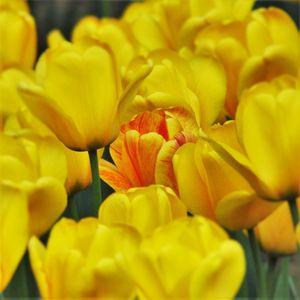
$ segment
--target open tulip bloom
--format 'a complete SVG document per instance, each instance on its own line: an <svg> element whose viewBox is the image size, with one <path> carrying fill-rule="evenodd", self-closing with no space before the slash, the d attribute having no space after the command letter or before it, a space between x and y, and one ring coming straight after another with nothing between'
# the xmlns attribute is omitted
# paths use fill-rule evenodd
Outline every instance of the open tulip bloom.
<svg viewBox="0 0 300 300"><path fill-rule="evenodd" d="M47 33L47 48L37 55L37 25L29 9L35 4L26 0L0 0L0 300L39 298L47 300L130 299L152 300L157 299L264 299L300 299L300 32L289 13L277 7L255 8L255 0L147 0L130 3L120 18L109 17L83 16L72 29L70 41L64 37L59 28ZM98 0L99 5L105 16L116 2ZM296 0L290 3L291 8L300 11L300 3Z"/></svg>

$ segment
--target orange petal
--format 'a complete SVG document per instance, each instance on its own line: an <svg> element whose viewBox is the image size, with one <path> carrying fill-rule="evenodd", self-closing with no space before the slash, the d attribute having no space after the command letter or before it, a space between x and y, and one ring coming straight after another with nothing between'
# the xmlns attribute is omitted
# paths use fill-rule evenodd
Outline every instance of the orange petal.
<svg viewBox="0 0 300 300"><path fill-rule="evenodd" d="M108 162L103 159L101 159L99 165L101 179L104 181L116 191L120 191L130 189L131 185L130 181L128 180L126 176L119 172L117 168L112 164Z"/></svg>

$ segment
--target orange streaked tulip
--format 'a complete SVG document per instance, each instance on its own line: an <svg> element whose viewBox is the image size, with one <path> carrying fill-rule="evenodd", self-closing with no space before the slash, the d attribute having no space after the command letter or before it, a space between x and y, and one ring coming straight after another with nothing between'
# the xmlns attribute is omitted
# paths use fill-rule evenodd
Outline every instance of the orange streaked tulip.
<svg viewBox="0 0 300 300"><path fill-rule="evenodd" d="M110 145L110 152L115 165L105 161L100 161L100 177L117 191L135 187L146 186L157 183L170 187L176 191L176 186L172 163L172 157L178 148L183 144L187 142L196 140L196 136L193 134L197 129L195 122L191 117L189 113L182 109L175 108L168 110L156 110L152 112L145 112L137 116L130 122L122 126L120 135L115 142Z"/></svg>

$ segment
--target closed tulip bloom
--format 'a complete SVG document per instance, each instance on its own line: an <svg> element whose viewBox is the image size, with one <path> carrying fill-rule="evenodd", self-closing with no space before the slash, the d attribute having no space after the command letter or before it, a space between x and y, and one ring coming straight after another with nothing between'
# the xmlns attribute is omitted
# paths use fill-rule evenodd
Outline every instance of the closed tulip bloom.
<svg viewBox="0 0 300 300"><path fill-rule="evenodd" d="M119 70L123 67L127 65L137 54L137 47L136 42L132 33L130 26L121 20L111 18L99 19L93 16L89 16L82 18L74 28L72 35L72 41L75 42L83 38L91 37L97 40L110 46L116 58L117 63Z"/></svg>
<svg viewBox="0 0 300 300"><path fill-rule="evenodd" d="M237 133L241 144L245 151L244 154L239 153L230 147L204 136L218 153L247 179L250 184L262 198L275 201L280 200L287 200L299 196L300 178L300 144L299 140L300 124L298 117L300 113L300 88L299 81L289 76L284 76L274 80L270 83L261 83L256 85L244 93L243 98L239 106L237 114Z"/></svg>
<svg viewBox="0 0 300 300"><path fill-rule="evenodd" d="M9 132L13 134L19 134L29 130L42 137L48 137L55 138L64 150L67 161L67 177L65 185L69 195L73 194L77 191L83 189L89 185L91 181L91 174L88 155L87 153L81 153L70 150L58 141L53 132L47 127L30 112L22 100L17 89L18 83L22 81L32 82L33 77L31 72L23 72L20 70L11 68L3 71L0 76L0 113L3 117L3 126L2 130L5 132Z"/></svg>
<svg viewBox="0 0 300 300"><path fill-rule="evenodd" d="M145 55L150 52L157 49L171 49L176 50L178 47L178 39L180 35L180 30L184 22L188 17L188 5L182 0L171 1L167 0L168 1L146 1L143 3L133 3L127 7L122 19L129 24L136 39L142 51Z"/></svg>
<svg viewBox="0 0 300 300"><path fill-rule="evenodd" d="M181 0L165 1L146 1L143 3L136 3L129 5L123 16L124 20L129 23L137 40L146 54L154 50L161 49L166 49L179 50L183 47L190 46L193 39L202 29L211 24L228 23L234 21L241 21L247 18L255 1L253 0L237 0L233 1L229 0L214 1L192 0L185 1Z"/></svg>
<svg viewBox="0 0 300 300"><path fill-rule="evenodd" d="M134 75L131 82L126 86L122 87L120 74L117 70L113 55L109 49L94 41L85 39L75 44L64 41L58 43L56 47L49 48L41 57L36 68L37 85L23 84L20 88L20 92L30 110L49 127L64 144L71 149L81 151L98 149L103 147L115 139L119 131L122 114L126 108L126 104L134 96L134 92L140 82L148 73L151 68L147 65L139 66Z"/></svg>
<svg viewBox="0 0 300 300"><path fill-rule="evenodd" d="M62 219L52 228L46 248L35 236L30 240L29 245L30 260L33 271L42 299L132 299L134 291L134 287L130 278L122 270L131 267L126 263L135 253L140 241L140 238L136 231L127 227L108 227L104 225L100 225L96 219L90 218L86 218L77 223L70 219Z"/></svg>
<svg viewBox="0 0 300 300"><path fill-rule="evenodd" d="M290 211L287 203L283 203L269 216L258 224L255 230L258 239L262 247L266 252L278 254L295 254L297 251L297 238L294 226L291 217ZM298 205L298 213L300 213L300 201L299 197L297 201Z"/></svg>
<svg viewBox="0 0 300 300"><path fill-rule="evenodd" d="M278 205L267 202L259 198L246 180L237 171L224 161L220 155L209 146L209 144L203 141L199 141L196 143L189 143L182 146L178 149L173 158L173 165L180 198L184 202L191 213L204 216L216 221L226 227L235 230L251 228L271 213ZM223 126L217 125L209 129L210 136L229 145L239 153L244 153L238 142L235 131L235 122L226 122Z"/></svg>
<svg viewBox="0 0 300 300"><path fill-rule="evenodd" d="M182 107L187 110L193 115L197 122L198 126L206 128L213 124L223 110L226 93L226 76L222 64L213 57L205 55L195 55L187 50L179 53L165 49L152 52L149 55L149 59L153 60L154 64L153 69L149 75L142 84L138 92L141 97L136 97L132 105L135 106L136 112L140 112L157 108Z"/></svg>
<svg viewBox="0 0 300 300"><path fill-rule="evenodd" d="M186 216L187 212L185 206L171 189L160 185L152 185L152 186L137 188L132 188L125 192L117 192L109 196L100 207L99 212L99 219L101 223L108 224L126 224L132 226L144 236L151 234L157 227L170 223L174 219Z"/></svg>
<svg viewBox="0 0 300 300"><path fill-rule="evenodd" d="M223 66L226 74L226 90L225 109L227 114L233 118L234 118L239 99L238 90L238 84L241 70L249 56L247 49L246 36L247 21L231 21L233 22L216 24L204 27L204 29L197 33L196 37L191 41L192 47L195 47L195 52L198 54L203 54L217 57Z"/></svg>
<svg viewBox="0 0 300 300"><path fill-rule="evenodd" d="M238 86L238 93L240 97L244 90L251 87L256 83L264 81L270 81L279 76L285 74L289 74L296 77L299 73L300 59L300 35L297 26L290 16L284 11L278 8L272 7L267 9L263 8L253 11L251 18L247 27L247 46L250 56L245 63L241 71Z"/></svg>
<svg viewBox="0 0 300 300"><path fill-rule="evenodd" d="M1 232L0 281L0 290L3 291L9 282L21 259L25 251L28 239L33 235L40 235L47 231L65 209L67 201L67 197L64 185L66 177L66 163L63 149L61 144L53 138L41 138L33 134L19 137L11 137L1 133L0 138L0 164L1 168L0 177Z"/></svg>
<svg viewBox="0 0 300 300"><path fill-rule="evenodd" d="M31 15L27 12L23 10L15 10L13 5L5 6L7 5L0 5L0 34L1 38L0 49L0 71L6 68L15 67L28 68L32 68L36 57L37 40L35 22Z"/></svg>
<svg viewBox="0 0 300 300"><path fill-rule="evenodd" d="M183 144L187 142L196 140L197 136L193 134L198 130L195 121L189 113L181 108L174 108L169 110L155 110L151 112L147 111L136 116L129 122L123 125L119 136L114 143L110 144L110 153L115 165L104 160L100 161L100 174L101 178L117 191L124 190L133 187L148 186L152 184L160 184L171 187L175 191L177 190L172 163L172 158L177 149Z"/></svg>
<svg viewBox="0 0 300 300"><path fill-rule="evenodd" d="M242 248L237 242L230 240L224 230L214 223L202 217L186 217L174 221L167 225L156 230L153 235L143 241L128 270L132 277L137 287L139 299L233 299L237 292L243 279L245 271L245 260Z"/></svg>

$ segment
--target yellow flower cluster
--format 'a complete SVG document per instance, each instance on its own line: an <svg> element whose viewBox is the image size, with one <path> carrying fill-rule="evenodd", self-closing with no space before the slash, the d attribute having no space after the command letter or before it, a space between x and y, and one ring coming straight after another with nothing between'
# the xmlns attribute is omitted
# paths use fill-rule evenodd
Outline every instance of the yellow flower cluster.
<svg viewBox="0 0 300 300"><path fill-rule="evenodd" d="M240 244L229 237L223 228L235 231L252 229L265 252L291 254L299 250L299 223L300 199L300 35L296 25L286 12L274 7L253 9L255 0L150 0L130 4L120 19L88 16L80 20L73 29L71 41L67 41L57 29L48 34L48 48L37 58L37 36L35 23L25 0L0 0L0 240L0 292L6 289L24 254L28 250L33 271L42 299L233 299L243 282L246 269L245 255ZM99 177L115 190L99 207L98 218L89 217L76 221L61 217L73 195L90 184L98 167L90 169L93 152L101 158L104 146L108 146L112 160L99 159ZM50 229L50 236L46 246L38 239Z"/></svg>

